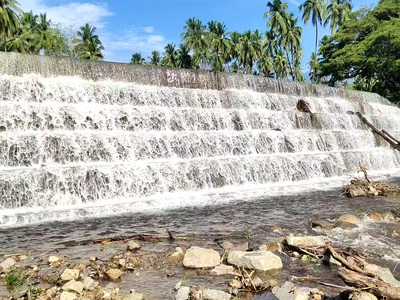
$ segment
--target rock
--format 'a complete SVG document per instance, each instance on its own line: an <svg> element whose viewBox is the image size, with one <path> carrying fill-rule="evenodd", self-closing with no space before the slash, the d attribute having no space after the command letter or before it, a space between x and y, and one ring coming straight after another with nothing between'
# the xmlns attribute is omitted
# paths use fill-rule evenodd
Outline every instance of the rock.
<svg viewBox="0 0 400 300"><path fill-rule="evenodd" d="M324 257L323 262L328 265L335 265L340 266L342 265L339 261L334 258L329 254L327 252L325 256L324 254Z"/></svg>
<svg viewBox="0 0 400 300"><path fill-rule="evenodd" d="M120 270L116 269L111 269L107 271L107 275L108 275L110 279L114 281L119 279L122 275L122 272Z"/></svg>
<svg viewBox="0 0 400 300"><path fill-rule="evenodd" d="M176 296L175 299L176 300L187 300L189 298L190 288L188 287L181 287L178 291Z"/></svg>
<svg viewBox="0 0 400 300"><path fill-rule="evenodd" d="M386 220L395 220L395 219L394 215L390 212L382 214L383 219Z"/></svg>
<svg viewBox="0 0 400 300"><path fill-rule="evenodd" d="M61 280L65 281L78 280L80 272L79 270L73 269L66 269L61 275Z"/></svg>
<svg viewBox="0 0 400 300"><path fill-rule="evenodd" d="M301 287L295 288L294 284L291 282L285 282L284 286L279 287L275 287L272 289L272 293L280 300L307 300L309 299L310 289L306 287Z"/></svg>
<svg viewBox="0 0 400 300"><path fill-rule="evenodd" d="M221 264L210 271L210 274L216 276L227 275L234 274L234 270L235 271L233 266L229 266L227 265Z"/></svg>
<svg viewBox="0 0 400 300"><path fill-rule="evenodd" d="M46 296L50 298L51 299L55 298L58 292L58 290L59 288L55 286L56 287L53 287L47 290L46 292Z"/></svg>
<svg viewBox="0 0 400 300"><path fill-rule="evenodd" d="M130 251L134 251L139 249L142 247L139 244L134 241L129 241L128 244L128 250Z"/></svg>
<svg viewBox="0 0 400 300"><path fill-rule="evenodd" d="M83 290L83 283L73 280L72 280L68 282L61 288L65 291L70 292L77 292L75 293L81 294Z"/></svg>
<svg viewBox="0 0 400 300"><path fill-rule="evenodd" d="M15 260L12 258L8 258L4 260L0 265L0 270L6 270L14 266L15 264Z"/></svg>
<svg viewBox="0 0 400 300"><path fill-rule="evenodd" d="M231 295L223 291L207 289L205 289L203 294L202 297L197 297L199 298L197 299L212 300L229 300L231 299ZM200 296L200 292L199 295Z"/></svg>
<svg viewBox="0 0 400 300"><path fill-rule="evenodd" d="M316 300L321 300L322 298L322 296L318 294L314 294L316 295L313 295L313 298Z"/></svg>
<svg viewBox="0 0 400 300"><path fill-rule="evenodd" d="M133 288L130 292L130 294L128 298L128 300L143 300L144 298L143 294L136 292Z"/></svg>
<svg viewBox="0 0 400 300"><path fill-rule="evenodd" d="M324 236L310 236L300 237L288 236L287 238L286 236L286 240L288 244L288 245L293 246L297 246L295 247L302 246L324 246L325 244L325 240Z"/></svg>
<svg viewBox="0 0 400 300"><path fill-rule="evenodd" d="M180 261L184 258L185 252L181 247L176 247L175 250L175 252L170 255L169 258L171 260L176 261Z"/></svg>
<svg viewBox="0 0 400 300"><path fill-rule="evenodd" d="M373 264L368 264L364 266L364 271L369 272L375 274L380 277L385 281L390 284L397 287L400 287L400 283L393 275L390 270L391 269L381 267Z"/></svg>
<svg viewBox="0 0 400 300"><path fill-rule="evenodd" d="M276 269L282 269L283 265L281 259L276 255L271 252L267 251L268 252L260 251L249 252L241 251L233 251L228 254L228 263L234 265L238 267L243 267L256 270L262 271L266 271Z"/></svg>
<svg viewBox="0 0 400 300"><path fill-rule="evenodd" d="M370 185L369 187L368 185L368 195L373 196L378 196L379 194L379 193L374 187Z"/></svg>
<svg viewBox="0 0 400 300"><path fill-rule="evenodd" d="M97 258L93 256L89 258L89 261L93 262L97 260Z"/></svg>
<svg viewBox="0 0 400 300"><path fill-rule="evenodd" d="M118 260L118 262L121 267L125 267L126 265L126 260L123 258L122 258Z"/></svg>
<svg viewBox="0 0 400 300"><path fill-rule="evenodd" d="M86 290L92 291L93 290L99 285L99 283L95 281L91 278L90 277L86 277L83 282L83 288Z"/></svg>
<svg viewBox="0 0 400 300"><path fill-rule="evenodd" d="M182 281L178 281L174 288L175 291L178 291L180 288L182 284Z"/></svg>
<svg viewBox="0 0 400 300"><path fill-rule="evenodd" d="M356 292L352 294L351 299L354 300L378 300L378 298L374 295L370 293L362 291L360 292Z"/></svg>
<svg viewBox="0 0 400 300"><path fill-rule="evenodd" d="M29 259L27 258L29 257L25 255L21 255L20 257L19 255L19 258L21 261Z"/></svg>
<svg viewBox="0 0 400 300"><path fill-rule="evenodd" d="M338 218L338 221L351 223L354 224L358 222L359 222L359 218L357 216L350 214L346 214Z"/></svg>
<svg viewBox="0 0 400 300"><path fill-rule="evenodd" d="M294 251L292 253L292 257L299 259L302 257L298 252Z"/></svg>
<svg viewBox="0 0 400 300"><path fill-rule="evenodd" d="M186 253L184 257L183 264L185 267L192 268L207 268L214 267L220 264L220 257L219 253L214 250L210 249L206 249L198 247L191 247Z"/></svg>
<svg viewBox="0 0 400 300"><path fill-rule="evenodd" d="M264 285L264 283L258 276L254 276L252 279L252 281L255 287L260 287Z"/></svg>
<svg viewBox="0 0 400 300"><path fill-rule="evenodd" d="M218 244L225 250L229 250L233 248L234 248L234 246L231 242L227 241L224 241Z"/></svg>
<svg viewBox="0 0 400 300"><path fill-rule="evenodd" d="M49 263L51 264L56 262L60 260L60 258L55 256L50 256L48 260Z"/></svg>
<svg viewBox="0 0 400 300"><path fill-rule="evenodd" d="M273 251L278 251L282 252L283 251L283 247L282 243L281 243L277 241L270 241L265 244L266 246L266 250L268 251L275 252Z"/></svg>
<svg viewBox="0 0 400 300"><path fill-rule="evenodd" d="M331 229L334 227L334 224L331 223L327 221L323 220L313 220L312 223L312 227L314 228Z"/></svg>
<svg viewBox="0 0 400 300"><path fill-rule="evenodd" d="M65 291L61 293L60 300L74 300L78 299L76 295L75 294L70 292Z"/></svg>
<svg viewBox="0 0 400 300"><path fill-rule="evenodd" d="M353 184L347 186L348 191L347 189L346 195L352 198L367 196L366 194L366 190L363 189L363 187Z"/></svg>
<svg viewBox="0 0 400 300"><path fill-rule="evenodd" d="M355 224L347 222L339 221L335 223L335 226L340 228L344 230L350 230L354 229L359 228L359 226Z"/></svg>
<svg viewBox="0 0 400 300"><path fill-rule="evenodd" d="M382 216L378 213L376 213L370 212L368 215L369 218L375 221L381 221L383 220Z"/></svg>

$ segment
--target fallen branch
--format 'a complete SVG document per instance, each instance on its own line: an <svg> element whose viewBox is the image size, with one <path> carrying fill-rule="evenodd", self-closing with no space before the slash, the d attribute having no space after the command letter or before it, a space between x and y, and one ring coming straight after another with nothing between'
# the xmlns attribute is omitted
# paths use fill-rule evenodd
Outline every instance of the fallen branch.
<svg viewBox="0 0 400 300"><path fill-rule="evenodd" d="M349 263L346 259L339 255L337 253L332 247L328 247L327 250L328 251L329 251L333 258L334 258L340 262L349 269L357 272L364 275L365 276L375 277L376 275L372 273L366 272L357 266L354 265Z"/></svg>

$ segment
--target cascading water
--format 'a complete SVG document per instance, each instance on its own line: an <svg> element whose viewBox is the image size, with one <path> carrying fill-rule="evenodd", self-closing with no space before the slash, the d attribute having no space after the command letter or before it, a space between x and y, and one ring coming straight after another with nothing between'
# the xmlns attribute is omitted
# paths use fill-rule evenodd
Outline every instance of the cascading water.
<svg viewBox="0 0 400 300"><path fill-rule="evenodd" d="M215 201L222 197L235 198L272 192L276 187L297 183L307 186L314 182L321 184L356 173L360 162L372 172L397 172L400 168L400 153L389 148L388 144L373 135L353 112L359 111L378 127L386 129L396 136L400 137L400 110L378 95L244 75L205 72L189 70L174 70L99 62L83 62L65 58L56 58L0 53L0 224L25 224L39 221L89 215L101 215L143 209L145 202L148 208L173 207L177 205L195 205L205 201ZM312 114L299 112L294 108L301 98L310 104Z"/></svg>

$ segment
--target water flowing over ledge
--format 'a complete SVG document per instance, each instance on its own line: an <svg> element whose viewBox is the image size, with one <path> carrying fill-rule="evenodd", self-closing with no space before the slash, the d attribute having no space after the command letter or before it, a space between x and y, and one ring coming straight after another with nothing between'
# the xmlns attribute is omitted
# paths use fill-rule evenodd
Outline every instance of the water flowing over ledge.
<svg viewBox="0 0 400 300"><path fill-rule="evenodd" d="M231 200L248 198L250 189L255 198L270 194L274 189L285 194L284 186L301 191L307 185L314 185L316 189L341 185L343 179L356 175L359 162L374 174L394 174L400 170L400 153L393 150L380 138L375 136L352 112L360 112L377 127L388 130L398 137L400 133L400 110L379 95L248 75L164 68L114 63L82 61L73 59L0 53L0 191L0 225L21 224L80 216L90 216L141 210L145 208L156 209L211 203L220 197ZM300 98L309 103L312 114L299 112L295 108Z"/></svg>

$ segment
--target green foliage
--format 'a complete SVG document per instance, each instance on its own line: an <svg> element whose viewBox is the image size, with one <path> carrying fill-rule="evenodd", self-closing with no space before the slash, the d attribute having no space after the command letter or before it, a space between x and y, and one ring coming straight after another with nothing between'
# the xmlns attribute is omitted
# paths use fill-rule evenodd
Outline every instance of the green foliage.
<svg viewBox="0 0 400 300"><path fill-rule="evenodd" d="M33 288L31 287L28 292L30 293L30 299L34 300L38 299L43 295L45 294L46 290L39 288Z"/></svg>
<svg viewBox="0 0 400 300"><path fill-rule="evenodd" d="M83 59L96 60L100 60L104 59L102 51L104 48L97 34L95 34L96 28L87 23L85 26L80 27L80 29L77 33L78 38L74 40L75 46L74 51L79 58Z"/></svg>
<svg viewBox="0 0 400 300"><path fill-rule="evenodd" d="M334 87L339 82L348 79L354 79L353 87L364 91L375 92L387 98L392 101L398 101L400 98L400 2L396 0L381 0L375 8L364 8L353 13L348 21L340 27L337 33L330 37L327 37L322 40L320 54L322 57L320 61L321 75L325 77L328 84Z"/></svg>
<svg viewBox="0 0 400 300"><path fill-rule="evenodd" d="M13 289L17 287L22 285L24 280L22 274L18 273L10 273L6 275L5 279L7 286L9 289Z"/></svg>
<svg viewBox="0 0 400 300"><path fill-rule="evenodd" d="M134 55L133 53L130 64L137 64L141 65L144 64L145 60L144 57L143 59L140 53L135 53Z"/></svg>

